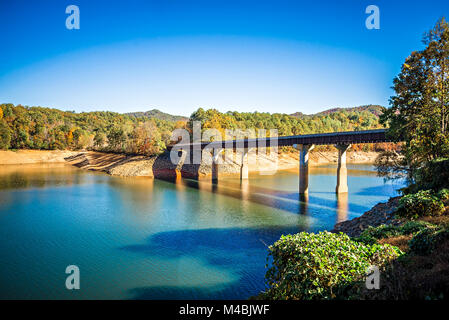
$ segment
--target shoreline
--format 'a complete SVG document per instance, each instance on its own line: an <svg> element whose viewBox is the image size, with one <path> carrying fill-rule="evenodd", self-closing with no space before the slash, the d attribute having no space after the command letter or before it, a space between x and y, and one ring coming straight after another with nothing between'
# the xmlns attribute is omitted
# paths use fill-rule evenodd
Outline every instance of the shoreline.
<svg viewBox="0 0 449 320"><path fill-rule="evenodd" d="M361 215L350 220L346 220L335 224L333 229L329 232L336 233L344 233L350 237L359 237L363 231L371 227L377 227L381 225L399 225L403 222L395 218L395 212L399 204L400 196L392 197L386 202L379 202L370 209Z"/></svg>
<svg viewBox="0 0 449 320"><path fill-rule="evenodd" d="M50 150L18 150L16 151L0 151L0 166L42 164L65 164L85 170L103 172L113 176L132 177L146 177L166 179L176 177L178 170L181 176L188 176L193 173L163 161L157 165L157 157L134 156L130 155L90 151ZM375 227L384 224L395 224L399 223L393 218L393 213L397 206L398 197L391 198L386 202L380 202L358 217L335 224L331 232L337 233L342 232L351 237L358 236L367 228L371 226ZM292 171L299 169L299 158L297 153L280 153L278 159L278 166L277 171ZM320 151L316 152L312 151L310 157L312 167L337 163L337 153L329 151L324 152ZM351 151L348 155L348 164L372 164L378 153L374 152ZM223 165L227 172L220 172L222 176L234 176L239 174L239 166L235 164ZM210 178L210 165L205 164L204 168L199 168L200 174L196 177L200 180L204 178ZM258 168L250 165L249 172L260 172ZM262 160L266 165L270 165L270 159L266 157ZM158 169L154 169L155 166L162 166Z"/></svg>
<svg viewBox="0 0 449 320"><path fill-rule="evenodd" d="M65 150L36 150L22 149L16 151L4 150L0 150L0 165L18 165L35 164L58 163L64 163L66 162L65 158L73 155L80 152L75 151Z"/></svg>
<svg viewBox="0 0 449 320"><path fill-rule="evenodd" d="M193 176L200 179L210 176L211 172L211 164L206 161L200 165L190 165L176 166L172 164L169 157L166 153L158 156L139 156L92 151L48 150L23 150L13 151L0 151L0 165L8 165L66 163L82 169L105 172L111 175L129 177L154 177L169 178L177 174L188 177ZM278 157L277 168L274 168L275 162L267 155L259 157L257 163L249 166L249 173L258 172L295 170L299 168L299 155L295 153L280 153ZM337 152L327 151L312 151L310 155L310 167L337 163ZM373 164L378 153L374 152L350 151L347 158L348 164ZM220 175L236 175L240 173L240 165L235 160L220 165Z"/></svg>

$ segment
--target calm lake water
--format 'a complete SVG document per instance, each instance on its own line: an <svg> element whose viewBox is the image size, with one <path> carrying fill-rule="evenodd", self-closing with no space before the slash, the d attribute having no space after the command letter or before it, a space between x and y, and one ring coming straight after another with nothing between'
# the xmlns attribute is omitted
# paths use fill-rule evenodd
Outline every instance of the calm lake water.
<svg viewBox="0 0 449 320"><path fill-rule="evenodd" d="M216 185L206 182L187 181L174 183L146 178L120 178L77 169L64 165L0 166L0 299L11 299L245 299L265 288L264 280L267 248L283 234L331 229L336 222L359 216L377 203L394 196L399 185L388 183L377 177L372 167L365 165L348 165L349 195L337 198L334 192L336 183L336 168L332 166L313 168L309 179L310 191L308 199L298 200L298 174L285 172L272 176L251 175L248 183L241 185L238 179L225 179ZM68 265L76 265L80 268L81 289L70 291L65 288L65 270Z"/></svg>

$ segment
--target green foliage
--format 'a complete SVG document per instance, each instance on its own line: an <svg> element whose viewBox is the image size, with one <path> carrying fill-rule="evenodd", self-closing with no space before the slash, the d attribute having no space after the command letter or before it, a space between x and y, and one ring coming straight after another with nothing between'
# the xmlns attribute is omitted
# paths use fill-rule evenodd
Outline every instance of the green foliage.
<svg viewBox="0 0 449 320"><path fill-rule="evenodd" d="M444 241L449 239L449 229L446 227L431 227L423 230L416 234L409 242L410 252L419 255L427 255L431 253L438 245Z"/></svg>
<svg viewBox="0 0 449 320"><path fill-rule="evenodd" d="M172 122L182 121L184 122L188 120L188 118L181 116L177 116L165 113L160 111L161 110L154 109L149 111L143 112L137 112L129 113L125 114L127 115L138 118L144 118L151 119L155 118L161 120Z"/></svg>
<svg viewBox="0 0 449 320"><path fill-rule="evenodd" d="M409 194L404 196L400 199L399 206L396 212L397 217L412 219L411 220L426 216L438 216L443 214L445 210L444 202L440 199L440 193L437 194L431 190L422 190L414 194Z"/></svg>
<svg viewBox="0 0 449 320"><path fill-rule="evenodd" d="M16 149L26 148L31 149L90 149L102 151L125 152L125 153L151 155L159 153L170 141L171 133L177 124L176 123L155 118L151 118L147 115L142 117L126 115L110 112L96 112L82 113L66 112L54 109L7 104L1 104L0 108L4 117L0 121L0 148L5 149L9 148Z"/></svg>
<svg viewBox="0 0 449 320"><path fill-rule="evenodd" d="M111 112L92 112L84 113L66 112L54 109L7 104L1 104L3 120L9 129L10 137L7 147L15 149L25 148L34 149L90 149L102 151L121 152L133 154L153 155L162 152L170 142L171 134L175 128L186 128L191 130L193 121L200 121L203 129L215 128L222 134L222 138L226 138L224 129L248 129L253 130L255 135L259 129L277 129L279 135L285 135L370 129L380 127L375 106L367 106L348 110L341 109L321 114L299 117L277 113L273 114L256 112L252 113L245 113L233 112L221 113L214 109L204 110L200 108L192 114L187 125L184 117L173 116L154 110L143 113L122 114Z"/></svg>
<svg viewBox="0 0 449 320"><path fill-rule="evenodd" d="M441 189L437 194L437 196L441 201L446 202L449 200L449 189L443 188L445 189Z"/></svg>
<svg viewBox="0 0 449 320"><path fill-rule="evenodd" d="M396 95L390 99L391 108L385 110L380 119L383 124L389 127L388 134L394 141L405 141L401 154L391 154L378 164L379 173L388 177L401 177L400 173L406 173L410 181L417 180L418 185L424 183L423 188L433 188L434 183L430 180L436 177L441 173L446 176L446 181L442 180L437 183L447 183L447 170L436 175L432 167L429 173L421 176L426 169L427 163L440 158L449 158L449 83L448 79L449 56L449 25L443 17L436 24L432 30L425 34L423 42L426 46L422 51L413 51L403 64L400 73L394 80L394 88Z"/></svg>
<svg viewBox="0 0 449 320"><path fill-rule="evenodd" d="M5 149L5 150L9 149L10 145L11 138L11 134L9 128L3 120L0 120L0 149ZM0 109L1 111L1 107Z"/></svg>
<svg viewBox="0 0 449 320"><path fill-rule="evenodd" d="M415 179L415 184L411 190L412 191L425 190L427 189L438 190L442 188L449 188L449 159L445 158L439 158L425 163L422 167L416 170Z"/></svg>
<svg viewBox="0 0 449 320"><path fill-rule="evenodd" d="M400 227L400 231L402 235L416 234L417 233L423 230L434 227L434 225L430 223L422 221L408 221Z"/></svg>
<svg viewBox="0 0 449 320"><path fill-rule="evenodd" d="M113 126L109 131L107 135L107 137L111 151L116 151L123 152L124 150L124 144L126 140L126 136L124 131L123 128L117 126Z"/></svg>
<svg viewBox="0 0 449 320"><path fill-rule="evenodd" d="M388 238L390 237L399 236L401 233L398 227L391 225L380 225L382 226L374 227L370 226L370 227L363 231L361 235L353 240L360 242L367 244L376 244L378 239Z"/></svg>
<svg viewBox="0 0 449 320"><path fill-rule="evenodd" d="M359 110L348 111L344 109L332 112L307 116L293 116L285 114L273 113L275 114L255 112L251 113L245 112L232 112L222 113L214 109L205 110L200 108L191 115L189 123L189 127L191 130L193 121L200 121L203 129L214 128L220 131L226 129L253 129L257 130L262 129L266 130L277 129L279 136L284 135L295 135L313 133L335 132L340 131L363 130L380 128L378 116L371 112L366 110L359 111Z"/></svg>
<svg viewBox="0 0 449 320"><path fill-rule="evenodd" d="M269 288L262 296L267 299L300 299L304 300L321 299L347 298L347 292L353 288L354 284L363 280L368 267L373 264L382 269L388 262L403 254L398 248L388 245L367 245L350 239L347 235L324 232L317 234L302 232L298 234L284 236L269 248L269 255L273 260L272 267L268 269L266 277Z"/></svg>
<svg viewBox="0 0 449 320"><path fill-rule="evenodd" d="M384 108L382 106L376 105L364 105L366 106L362 106L350 108L344 108L346 109L340 108L335 108L323 111L318 113L320 115L324 115L333 113L341 111L351 112L361 112L366 111L371 113L379 117L382 113Z"/></svg>
<svg viewBox="0 0 449 320"><path fill-rule="evenodd" d="M362 232L360 236L354 239L356 241L371 245L378 243L378 239L383 239L405 235L415 234L434 225L426 222L420 221L409 221L404 224L400 226L390 225L381 225L377 227L373 227L371 226Z"/></svg>
<svg viewBox="0 0 449 320"><path fill-rule="evenodd" d="M101 132L102 131L97 131L94 137L94 147L98 148L99 149L103 148L106 142L106 137L105 133Z"/></svg>

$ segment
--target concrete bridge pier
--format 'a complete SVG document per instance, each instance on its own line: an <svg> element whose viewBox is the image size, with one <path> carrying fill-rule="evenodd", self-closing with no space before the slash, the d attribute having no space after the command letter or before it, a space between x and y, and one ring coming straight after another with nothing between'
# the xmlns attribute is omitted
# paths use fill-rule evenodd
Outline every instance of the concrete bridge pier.
<svg viewBox="0 0 449 320"><path fill-rule="evenodd" d="M214 148L212 152L212 182L218 182L219 167L221 152L225 149L221 148Z"/></svg>
<svg viewBox="0 0 449 320"><path fill-rule="evenodd" d="M314 147L313 143L309 145L298 145L300 152L300 157L299 162L300 160L299 175L299 194L306 194L308 193L308 189L309 163L309 153Z"/></svg>
<svg viewBox="0 0 449 320"><path fill-rule="evenodd" d="M248 148L243 148L245 149L242 149L241 168L240 171L240 179L241 181L249 179L248 178L249 169L248 166Z"/></svg>
<svg viewBox="0 0 449 320"><path fill-rule="evenodd" d="M349 149L351 145L349 144L339 144L334 146L338 149L338 159L337 176L337 180L336 193L347 193L348 191L347 176L346 157L346 153L348 149Z"/></svg>

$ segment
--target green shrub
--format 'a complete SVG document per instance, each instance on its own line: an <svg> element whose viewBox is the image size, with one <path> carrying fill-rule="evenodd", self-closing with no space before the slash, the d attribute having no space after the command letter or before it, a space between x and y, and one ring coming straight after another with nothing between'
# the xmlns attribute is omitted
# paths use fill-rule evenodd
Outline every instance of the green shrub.
<svg viewBox="0 0 449 320"><path fill-rule="evenodd" d="M400 235L400 231L398 227L391 225L381 225L377 227L370 226L365 230L364 230L360 236L354 239L356 241L371 245L376 244L378 239L387 238Z"/></svg>
<svg viewBox="0 0 449 320"><path fill-rule="evenodd" d="M415 177L415 182L416 188L422 189L426 189L439 190L443 188L449 188L449 159L439 158L426 163L416 172Z"/></svg>
<svg viewBox="0 0 449 320"><path fill-rule="evenodd" d="M398 248L388 245L368 245L351 240L348 236L342 233L338 234L323 232L317 234L302 232L298 234L283 236L269 248L273 262L266 275L267 284L269 288L262 296L266 299L338 299L347 298L347 292L364 279L367 268L371 265L375 265L382 269L388 262L403 254Z"/></svg>
<svg viewBox="0 0 449 320"><path fill-rule="evenodd" d="M431 227L434 227L434 225L430 223L422 221L408 221L400 227L400 231L401 235L404 235L415 234L421 231Z"/></svg>
<svg viewBox="0 0 449 320"><path fill-rule="evenodd" d="M430 227L423 230L416 234L409 242L410 252L419 255L427 255L431 253L437 247L439 243L443 242L445 240L449 239L449 229L443 227L439 227L433 226L435 227Z"/></svg>
<svg viewBox="0 0 449 320"><path fill-rule="evenodd" d="M444 188L445 189L441 189L437 194L437 196L441 201L445 202L449 200L449 190Z"/></svg>
<svg viewBox="0 0 449 320"><path fill-rule="evenodd" d="M414 234L433 225L427 222L419 221L409 221L401 226L387 225L381 225L377 227L373 227L371 226L364 230L360 236L354 239L355 241L360 242L371 245L378 243L378 239L384 239L397 236Z"/></svg>
<svg viewBox="0 0 449 320"><path fill-rule="evenodd" d="M353 239L354 241L366 244L367 245L373 245L378 243L378 238L373 237L371 234L367 233L364 231L360 236Z"/></svg>
<svg viewBox="0 0 449 320"><path fill-rule="evenodd" d="M444 213L445 207L443 201L439 198L437 194L430 190L423 190L413 194L406 195L401 198L399 202L399 206L396 212L396 215L402 218L415 219L426 216L438 216Z"/></svg>

